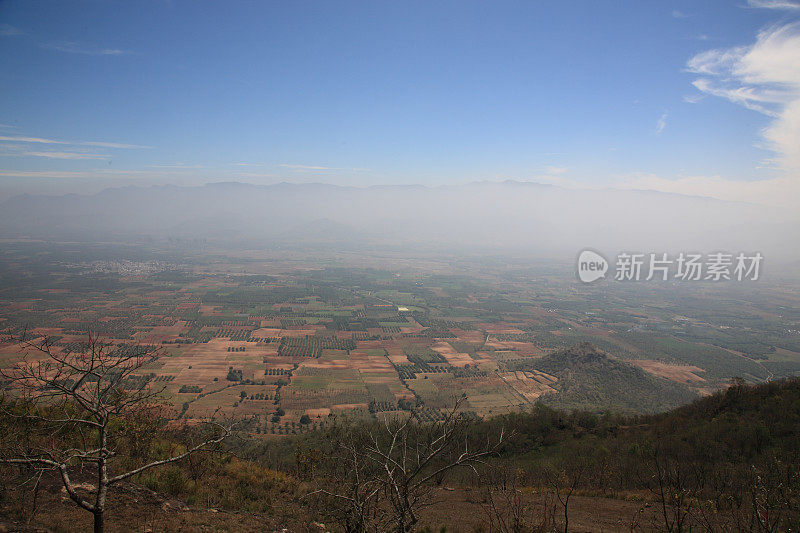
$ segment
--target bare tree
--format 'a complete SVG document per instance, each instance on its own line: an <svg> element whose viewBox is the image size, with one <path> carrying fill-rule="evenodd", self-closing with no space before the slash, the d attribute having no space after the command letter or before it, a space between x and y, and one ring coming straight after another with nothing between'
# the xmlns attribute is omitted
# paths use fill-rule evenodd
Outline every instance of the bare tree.
<svg viewBox="0 0 800 533"><path fill-rule="evenodd" d="M564 533L569 532L569 505L572 497L576 491L585 481L590 469L593 465L593 458L590 454L589 450L583 449L574 452L570 455L560 460L557 465L545 468L544 473L553 494L562 508L564 521L563 526Z"/></svg>
<svg viewBox="0 0 800 533"><path fill-rule="evenodd" d="M95 532L103 531L108 491L111 486L150 469L180 460L219 443L229 435L230 429L214 422L209 423L206 435L200 442L172 450L169 456L154 460L146 454L131 454L125 459L119 453L126 431L134 421L150 418L164 419L156 413L160 391L149 388L147 377L142 375L143 368L157 359L161 352L154 347L138 346L122 348L104 342L97 336L90 333L80 349L70 351L52 345L47 338L35 341L25 337L10 340L20 343L24 358L11 369L0 372L7 385L0 404L5 427L2 462L40 471L56 471L68 495L76 504L93 515ZM82 475L87 469L95 479L89 490L73 481L71 475Z"/></svg>
<svg viewBox="0 0 800 533"><path fill-rule="evenodd" d="M366 439L364 429L344 423L332 427L328 434L330 449L326 450L330 467L328 471L329 479L321 481L325 487L312 492L309 496L324 496L327 500L325 507L342 526L346 533L362 533L383 531L387 529L391 516L386 506L382 504L385 493L385 487L376 464L366 458L364 454Z"/></svg>
<svg viewBox="0 0 800 533"><path fill-rule="evenodd" d="M489 439L478 448L472 446L467 432L468 422L459 412L460 400L442 420L432 423L418 423L414 416L386 417L372 425L346 426L338 428L333 434L331 455L339 473L335 485L314 491L344 503L344 513L348 516L347 531L357 532L393 530L399 533L409 533L419 521L419 510L430 503L434 481L458 467L474 468L487 456L493 453L505 440L503 430L493 443Z"/></svg>
<svg viewBox="0 0 800 533"><path fill-rule="evenodd" d="M667 450L657 443L653 449L650 463L651 475L651 481L647 486L657 499L660 509L664 527L666 531L679 533L687 529L688 523L691 516L691 507L694 496L689 477L687 464L688 453L679 459L673 450Z"/></svg>
<svg viewBox="0 0 800 533"><path fill-rule="evenodd" d="M747 479L747 495L750 501L752 517L750 522L752 530L768 533L779 531L795 531L800 524L800 477L796 465L785 463L777 457L769 457L761 464L751 466L750 473Z"/></svg>
<svg viewBox="0 0 800 533"><path fill-rule="evenodd" d="M492 465L485 474L482 483L485 490L485 497L481 504L486 514L488 531L503 533L518 533L554 531L556 523L555 517L556 511L554 497L546 491L541 494L536 494L531 490L527 496L523 490L525 471L518 468L514 469L506 465Z"/></svg>

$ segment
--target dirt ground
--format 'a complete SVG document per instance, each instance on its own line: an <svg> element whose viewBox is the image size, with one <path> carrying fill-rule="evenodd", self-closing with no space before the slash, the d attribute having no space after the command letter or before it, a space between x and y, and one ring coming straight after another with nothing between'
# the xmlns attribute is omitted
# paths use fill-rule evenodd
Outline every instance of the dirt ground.
<svg viewBox="0 0 800 533"><path fill-rule="evenodd" d="M569 530L577 533L584 532L641 531L655 531L658 518L655 507L645 502L629 499L619 499L591 496L573 495L569 502ZM439 531L442 526L446 526L448 532L469 533L480 531L488 532L488 517L484 491L480 489L458 488L454 489L442 488L435 491L433 495L434 504L422 511L422 521L434 531ZM545 513L544 507L538 499L528 494L525 501L529 508L527 515L532 521L540 519ZM549 511L555 515L556 524L554 530L563 531L563 508L554 500ZM502 508L502 499L499 495L496 500Z"/></svg>
<svg viewBox="0 0 800 533"><path fill-rule="evenodd" d="M326 529L310 523L305 523L299 519L270 517L252 513L191 507L178 500L165 498L142 486L125 483L116 487L110 492L105 519L105 530L109 532L213 532L236 531L249 532L296 531L300 533L314 532L318 533ZM21 517L13 511L19 502L5 501L0 504L0 531L73 532L92 531L92 514L80 509L70 501L59 487L51 483L41 488L38 498L37 512L30 521L28 516ZM30 508L30 500L24 503L27 512Z"/></svg>
<svg viewBox="0 0 800 533"><path fill-rule="evenodd" d="M189 506L178 500L163 497L139 485L124 484L115 488L109 496L109 509L106 516L106 530L110 532L146 532L150 531L211 532L218 531L319 533L338 530L334 524L325 524L309 516L300 516L296 506L288 502L284 508L276 501L273 516ZM655 508L640 501L576 495L570 500L569 530L576 532L627 531L654 531L657 517ZM445 531L453 533L470 533L480 531L489 532L484 493L480 488L436 488L431 496L431 504L422 510L418 531ZM30 522L11 511L14 502L7 501L0 503L0 531L91 531L91 514L77 508L55 484L44 487L40 492L37 513ZM555 508L557 521L556 528L563 530L562 511L556 501ZM542 505L534 505L534 509L541 515Z"/></svg>
<svg viewBox="0 0 800 533"><path fill-rule="evenodd" d="M641 359L643 360L631 360L630 362L646 371L658 376L674 381L688 384L705 382L706 380L697 374L705 371L697 366L667 364L657 361Z"/></svg>

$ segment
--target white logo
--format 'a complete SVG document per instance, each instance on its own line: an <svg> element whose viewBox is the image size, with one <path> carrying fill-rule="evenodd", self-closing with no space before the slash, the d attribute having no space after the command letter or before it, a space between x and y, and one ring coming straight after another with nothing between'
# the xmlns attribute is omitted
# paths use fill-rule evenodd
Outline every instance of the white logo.
<svg viewBox="0 0 800 533"><path fill-rule="evenodd" d="M578 257L577 270L579 280L585 283L590 283L604 277L609 267L607 260L601 255L591 250L583 250Z"/></svg>
<svg viewBox="0 0 800 533"><path fill-rule="evenodd" d="M636 253L622 252L617 255L613 271L613 280L626 282L631 281L637 282L642 280L679 281L756 281L760 279L764 257L760 252L744 253L746 252L733 253L717 252L708 254L680 252L677 256L666 253ZM610 267L608 261L600 254L590 249L584 249L578 256L576 267L579 280L585 283L590 283L603 278Z"/></svg>

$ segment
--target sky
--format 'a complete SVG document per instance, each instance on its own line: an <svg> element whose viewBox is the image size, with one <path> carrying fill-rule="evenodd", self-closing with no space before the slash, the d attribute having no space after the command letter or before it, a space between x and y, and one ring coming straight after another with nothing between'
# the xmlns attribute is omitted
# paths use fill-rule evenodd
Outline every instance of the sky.
<svg viewBox="0 0 800 533"><path fill-rule="evenodd" d="M800 0L654 1L606 1L269 2L0 0L0 198L23 192L84 192L128 184L195 184L233 180L253 183L318 182L360 186L392 184L444 185L486 180L536 181L571 188L649 189L796 208L800 197Z"/></svg>

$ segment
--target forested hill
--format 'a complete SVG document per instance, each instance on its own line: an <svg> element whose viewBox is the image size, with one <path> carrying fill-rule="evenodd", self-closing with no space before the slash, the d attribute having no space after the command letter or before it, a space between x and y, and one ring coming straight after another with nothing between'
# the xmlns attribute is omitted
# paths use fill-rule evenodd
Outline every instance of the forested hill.
<svg viewBox="0 0 800 533"><path fill-rule="evenodd" d="M657 433L682 441L693 448L696 453L712 453L718 460L751 460L753 456L764 453L798 453L800 444L800 378L791 378L786 380L770 382L753 386L739 382L724 390L671 411L655 417L652 426Z"/></svg>
<svg viewBox="0 0 800 533"><path fill-rule="evenodd" d="M584 342L524 364L521 368L532 368L557 377L558 381L552 386L559 392L542 397L543 402L556 408L598 411L636 412L660 412L685 404L697 397L688 387L652 375L628 363L612 358L589 343Z"/></svg>

